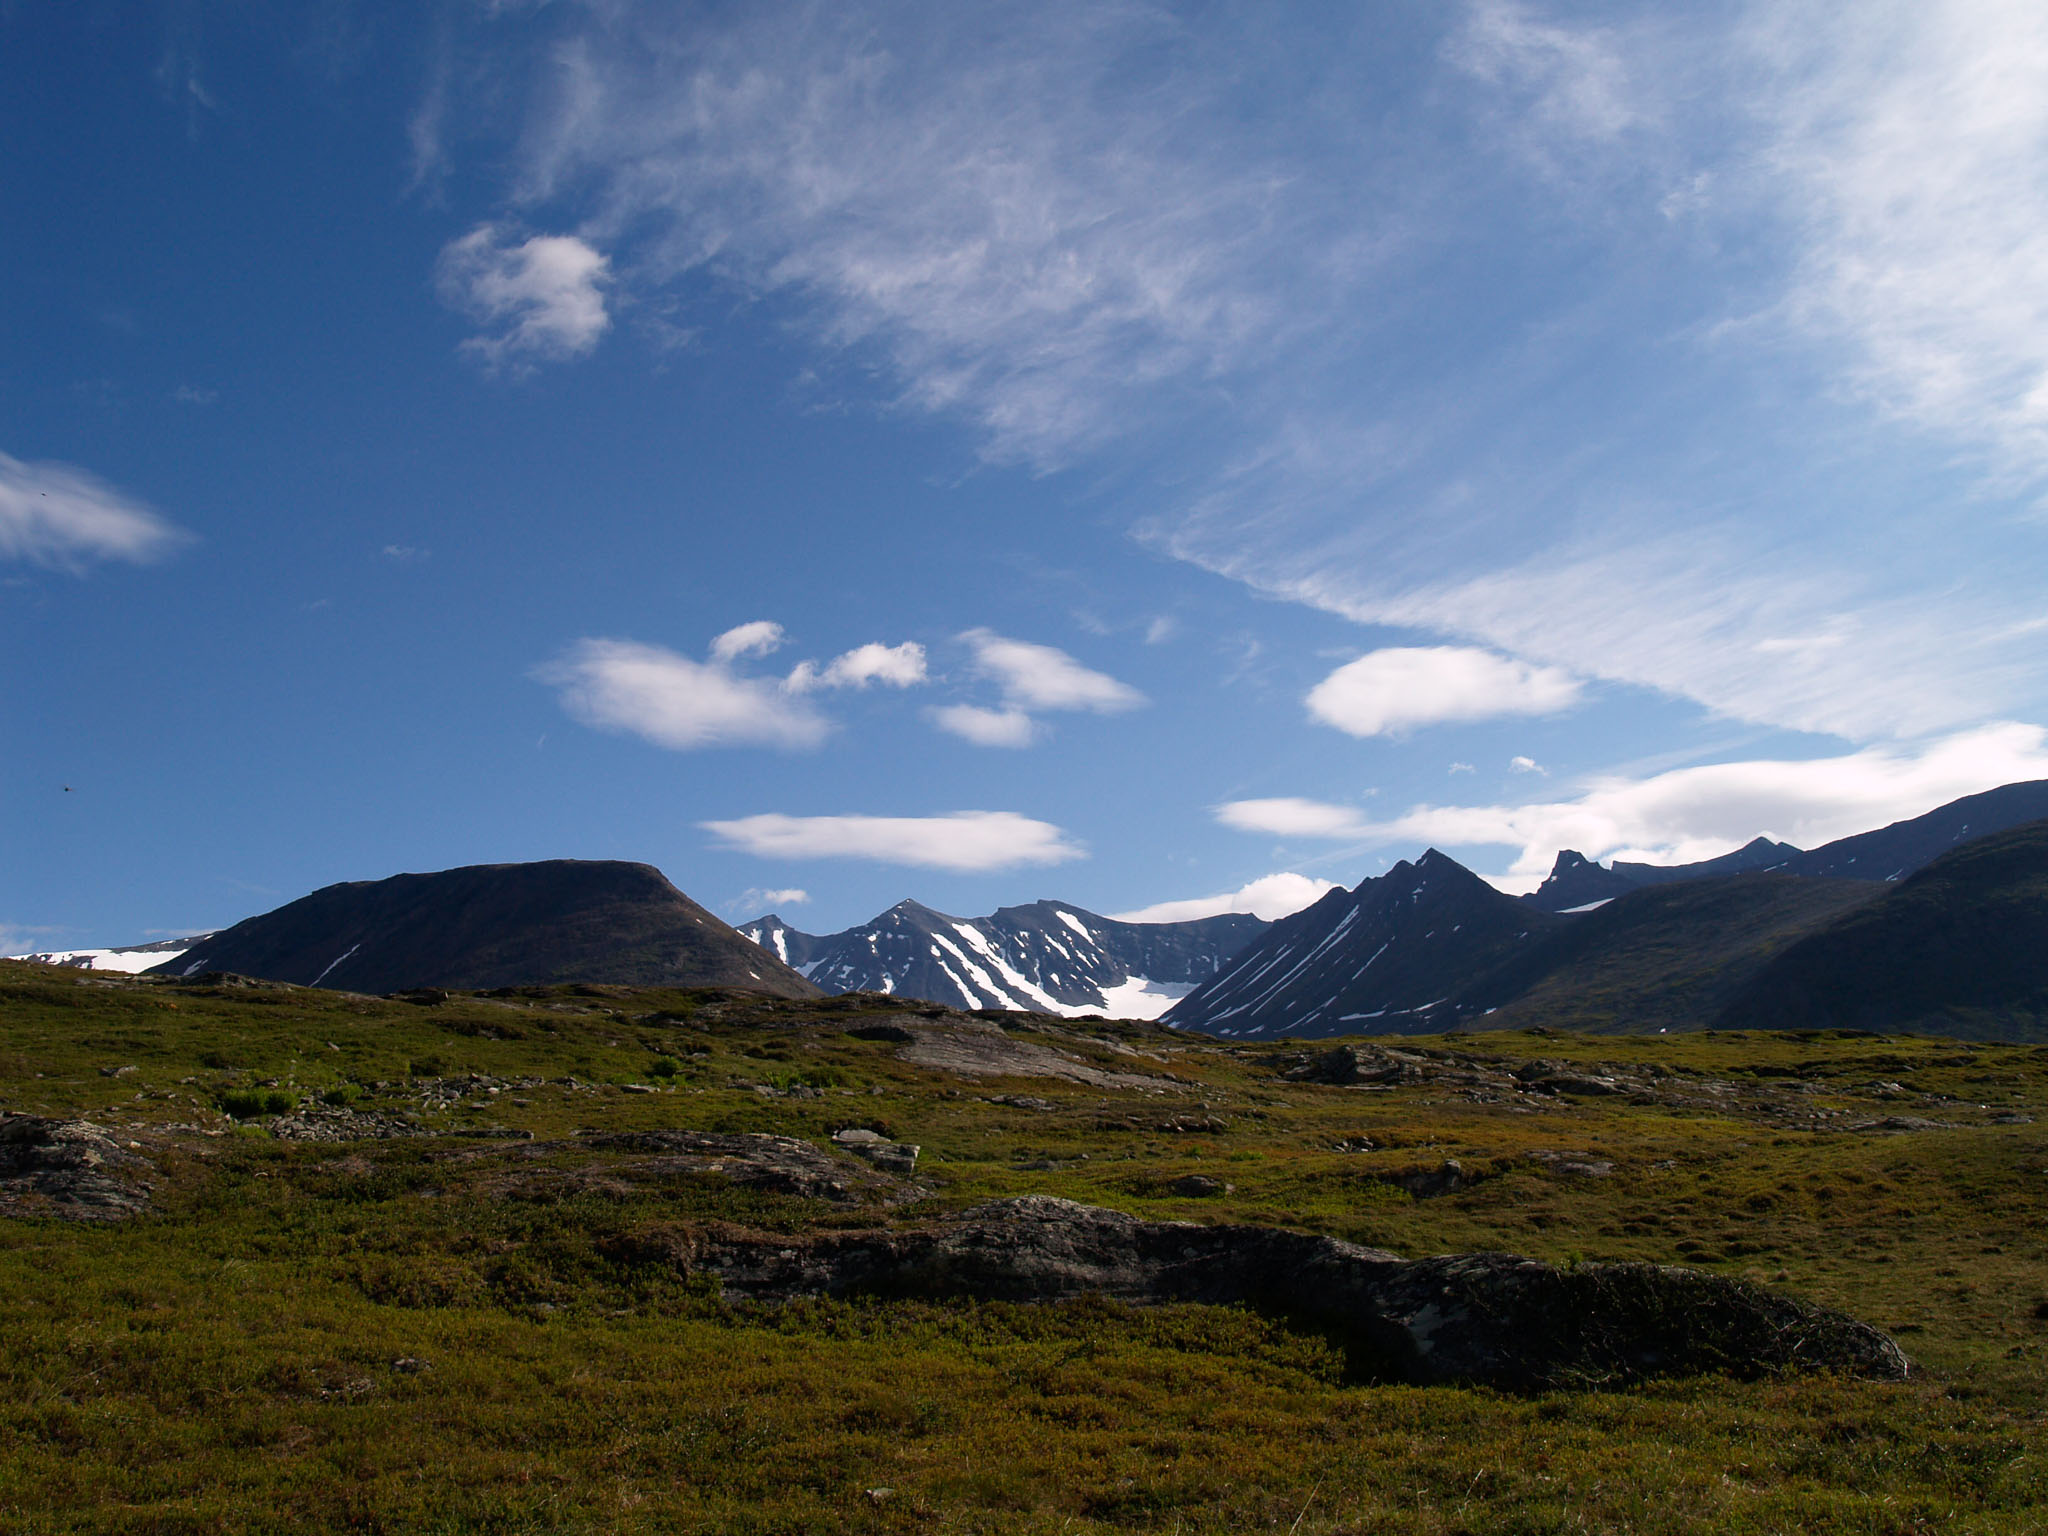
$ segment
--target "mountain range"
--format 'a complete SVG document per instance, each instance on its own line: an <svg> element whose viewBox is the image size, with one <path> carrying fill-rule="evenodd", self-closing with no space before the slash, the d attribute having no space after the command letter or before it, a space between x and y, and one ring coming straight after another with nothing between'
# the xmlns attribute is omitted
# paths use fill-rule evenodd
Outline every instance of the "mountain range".
<svg viewBox="0 0 2048 1536"><path fill-rule="evenodd" d="M642 863L565 860L482 866L334 885L218 933L108 951L67 951L23 958L173 976L224 970L303 985L375 993L574 982L753 989L793 999L864 990L967 1009L1146 1018L1238 1039L1541 1025L1629 1033L1709 1027L1842 1027L2048 1038L2048 780L2007 786L1808 851L1762 837L1720 858L1680 866L1598 865L1566 849L1537 893L1511 898L1436 849L1274 923L1237 913L1178 923L1128 923L1047 899L964 920L906 900L864 925L827 935L805 934L771 913L735 931Z"/></svg>
<svg viewBox="0 0 2048 1536"><path fill-rule="evenodd" d="M1268 923L1250 914L1229 914L1175 923L1131 923L1107 918L1067 903L1046 900L1001 909L989 916L962 920L906 899L866 924L822 937L803 933L772 914L741 925L738 930L829 993L867 991L906 996L966 1009L1026 1010L1071 1016L1093 1013L1126 1018L1156 1018L1267 929Z"/></svg>
<svg viewBox="0 0 2048 1536"><path fill-rule="evenodd" d="M1993 831L1985 825L2040 803L2045 785L2016 785L1786 859L1763 840L1715 864L1731 873L1701 873L1699 865L1557 910L1502 894L1436 849L1283 920L1163 1017L1171 1025L1237 1038L1434 1032L1456 1027L1550 1026L1623 1033L1707 1027L1849 1027L2048 1039L2048 820ZM1558 883L1615 873L1560 857ZM1846 870L1883 871L1877 878L1846 878Z"/></svg>
<svg viewBox="0 0 2048 1536"><path fill-rule="evenodd" d="M1896 822L1883 828L1846 837L1809 852L1761 837L1731 853L1696 863L1668 866L1618 861L1606 868L1569 849L1558 853L1551 873L1539 888L1523 900L1548 912L1576 912L1639 888L1737 873L1771 871L1808 878L1834 877L1880 881L1901 879L1945 852L1972 839L2048 817L2048 780L2019 782L1952 801L1921 816Z"/></svg>

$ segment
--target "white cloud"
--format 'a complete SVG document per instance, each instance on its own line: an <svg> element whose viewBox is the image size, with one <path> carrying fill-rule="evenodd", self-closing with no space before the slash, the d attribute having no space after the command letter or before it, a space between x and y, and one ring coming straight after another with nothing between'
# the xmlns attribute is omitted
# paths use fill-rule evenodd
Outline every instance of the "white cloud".
<svg viewBox="0 0 2048 1536"><path fill-rule="evenodd" d="M1753 760L1682 768L1639 778L1591 777L1574 798L1519 805L1417 806L1400 816L1376 822L1330 816L1327 830L1317 835L1304 816L1297 832L1368 843L1436 844L1443 846L1506 845L1518 848L1507 883L1529 890L1547 873L1558 849L1572 848L1597 861L1617 857L1653 863L1679 863L1717 856L1762 835L1807 848L1920 814L1959 797L2018 781L2048 778L2048 729L2007 722L1908 747L1877 746L1831 757L1800 760ZM1274 831L1255 813L1227 824ZM1313 802L1247 802L1248 805L1308 805Z"/></svg>
<svg viewBox="0 0 2048 1536"><path fill-rule="evenodd" d="M974 651L976 672L999 685L1006 705L1014 709L1067 710L1115 713L1134 709L1147 701L1139 691L1107 675L1085 667L1058 648L1003 637L986 629L973 629L959 637Z"/></svg>
<svg viewBox="0 0 2048 1536"><path fill-rule="evenodd" d="M722 20L619 0L567 19L518 142L521 205L576 202L580 229L646 288L688 277L767 297L824 359L885 381L886 402L969 420L993 457L1058 467L1127 437L1174 470L1152 528L1165 549L1266 591L1588 678L1638 684L1732 717L1849 736L1910 738L2031 710L2043 695L2029 621L2044 569L2029 533L1995 528L2005 510L1960 505L1946 467L1919 456L1932 496L1845 484L1831 508L1823 447L1847 465L1890 441L1821 444L1801 426L1837 429L1841 387L2031 475L2048 468L2048 195L2037 168L2048 99L2048 12L2004 0L1872 0L1849 26L1818 0L1644 10L1645 21L1582 25L1586 8L1489 1L1442 9L1442 47L1415 28L1319 30L1309 7L1280 14L1052 1L966 8L750 4ZM1553 184L1524 185L1528 157L1551 172L1597 162L1600 197L1559 212ZM1472 122L1507 126L1523 157L1474 152ZM1973 539L1941 548L1936 517L1970 523ZM1753 430L1785 421L1789 445Z"/></svg>
<svg viewBox="0 0 2048 1536"><path fill-rule="evenodd" d="M1058 826L1010 812L964 811L939 816L898 818L860 815L798 817L774 813L700 824L726 846L759 856L779 858L850 858L959 872L980 872L1026 865L1049 865L1087 856Z"/></svg>
<svg viewBox="0 0 2048 1536"><path fill-rule="evenodd" d="M710 654L717 661L727 663L750 656L770 654L784 644L786 638L783 626L772 621L756 620L736 626L716 636L710 645Z"/></svg>
<svg viewBox="0 0 2048 1536"><path fill-rule="evenodd" d="M737 676L721 664L697 662L660 647L623 640L595 638L578 641L564 656L533 671L536 680L559 689L563 706L571 715L591 726L634 733L660 746L681 750L720 746L763 745L796 749L818 745L831 729L830 721L771 681Z"/></svg>
<svg viewBox="0 0 2048 1536"><path fill-rule="evenodd" d="M1547 771L1532 758L1525 755L1516 755L1509 762L1510 771L1519 774L1534 773L1547 776Z"/></svg>
<svg viewBox="0 0 2048 1536"><path fill-rule="evenodd" d="M1901 0L1870 6L1848 27L1833 7L1809 0L1754 5L1734 64L1751 72L1746 102L1765 132L1762 162L1801 251L1786 310L1795 323L1852 345L1849 376L1883 407L1916 423L1986 445L2013 470L2034 478L2048 471L2048 185L2039 172L2048 138L2048 10L2022 0Z"/></svg>
<svg viewBox="0 0 2048 1536"><path fill-rule="evenodd" d="M1578 681L1559 668L1538 666L1473 648L1441 646L1380 649L1338 668L1308 693L1307 704L1312 717L1358 737L1404 732L1418 726L1453 721L1469 721L1508 715L1538 715L1558 712L1575 704L1581 695Z"/></svg>
<svg viewBox="0 0 2048 1536"><path fill-rule="evenodd" d="M1217 807L1214 815L1221 824L1240 830L1262 832L1284 837L1346 838L1360 836L1372 823L1356 808L1292 797L1234 801Z"/></svg>
<svg viewBox="0 0 2048 1536"><path fill-rule="evenodd" d="M1037 737L1037 727L1031 716L1017 709L992 709L966 704L956 704L933 708L929 716L939 728L980 746L1019 748L1030 745Z"/></svg>
<svg viewBox="0 0 2048 1536"><path fill-rule="evenodd" d="M767 913L785 907L807 904L811 899L809 892L800 888L749 888L732 905L732 910L755 914Z"/></svg>
<svg viewBox="0 0 2048 1536"><path fill-rule="evenodd" d="M1514 110L1548 128L1574 136L1597 139L1612 138L1639 122L1641 110L1617 39L1607 29L1556 24L1543 19L1533 7L1508 0L1481 0L1471 5L1463 26L1450 38L1446 53L1457 64L1485 82L1512 94Z"/></svg>
<svg viewBox="0 0 2048 1536"><path fill-rule="evenodd" d="M410 565L419 563L431 558L431 550L410 546L394 544L386 544L380 551L382 557L400 565Z"/></svg>
<svg viewBox="0 0 2048 1536"><path fill-rule="evenodd" d="M491 333L465 341L464 348L494 365L531 358L558 360L589 353L611 324L603 289L612 281L608 258L575 236L534 236L523 240L504 226L486 222L444 247L437 268L438 288L445 303L494 328Z"/></svg>
<svg viewBox="0 0 2048 1536"><path fill-rule="evenodd" d="M1337 883L1289 872L1260 877L1235 891L1213 896L1167 901L1131 911L1111 915L1122 922L1157 923L1190 921L1231 912L1249 913L1271 922L1305 908L1335 887Z"/></svg>
<svg viewBox="0 0 2048 1536"><path fill-rule="evenodd" d="M899 689L918 685L927 681L927 658L923 646L911 641L892 646L871 642L840 654L821 670L808 661L799 664L788 677L787 686L796 693L821 688L850 688L861 690L876 682Z"/></svg>
<svg viewBox="0 0 2048 1536"><path fill-rule="evenodd" d="M111 559L142 563L155 559L189 537L150 508L129 497L82 469L59 463L29 463L0 452L0 559L20 560L50 568L77 571L90 561Z"/></svg>

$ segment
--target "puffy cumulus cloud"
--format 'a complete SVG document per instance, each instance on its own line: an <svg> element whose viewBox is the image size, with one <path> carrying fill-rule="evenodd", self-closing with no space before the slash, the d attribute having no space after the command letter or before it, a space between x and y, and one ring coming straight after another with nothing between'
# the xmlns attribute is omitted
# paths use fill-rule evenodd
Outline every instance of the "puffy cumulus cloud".
<svg viewBox="0 0 2048 1536"><path fill-rule="evenodd" d="M757 620L741 624L716 636L710 645L710 654L715 660L728 663L748 656L770 654L785 643L786 635L782 625L769 620Z"/></svg>
<svg viewBox="0 0 2048 1536"><path fill-rule="evenodd" d="M1547 873L1558 849L1572 848L1598 861L1616 857L1651 863L1681 863L1720 855L1761 834L1807 848L1926 812L1953 799L2013 782L2048 777L2048 729L2006 722L1910 747L1877 746L1830 757L1799 760L1761 759L1681 768L1641 778L1594 777L1572 798L1517 805L1419 806L1386 821L1342 820L1332 806L1325 836L1363 843L1454 846L1512 845L1520 851L1500 883L1511 889L1531 889ZM1287 816L1253 811L1227 823L1261 831ZM1311 816L1302 812L1289 830L1315 836ZM1314 806L1314 802L1240 802L1250 806Z"/></svg>
<svg viewBox="0 0 2048 1536"><path fill-rule="evenodd" d="M732 910L747 912L766 912L785 907L807 904L811 899L809 891L799 888L748 888L731 906Z"/></svg>
<svg viewBox="0 0 2048 1536"><path fill-rule="evenodd" d="M494 366L531 359L561 360L589 353L611 324L604 291L611 279L609 259L577 236L538 235L523 240L502 225L486 222L444 247L437 268L438 290L444 302L492 329L465 342L463 348Z"/></svg>
<svg viewBox="0 0 2048 1536"><path fill-rule="evenodd" d="M559 689L564 708L578 721L603 729L627 732L674 750L752 745L807 749L823 741L832 723L775 681L739 676L717 661L702 663L657 646L617 639L589 638L579 641L561 657L533 671L535 680Z"/></svg>
<svg viewBox="0 0 2048 1536"><path fill-rule="evenodd" d="M811 662L800 662L787 679L787 687L798 693L820 688L843 688L864 689L876 683L899 688L916 686L927 681L927 658L924 646L909 641L891 647L874 641L840 654L821 669Z"/></svg>
<svg viewBox="0 0 2048 1536"><path fill-rule="evenodd" d="M1037 726L1029 714L1017 709L992 709L965 704L936 707L929 712L931 720L941 729L979 746L1019 748L1029 746L1037 737Z"/></svg>
<svg viewBox="0 0 2048 1536"><path fill-rule="evenodd" d="M73 572L95 560L122 560L138 564L153 560L189 537L150 508L120 492L84 470L60 463L29 463L0 452L0 557Z"/></svg>
<svg viewBox="0 0 2048 1536"><path fill-rule="evenodd" d="M1005 703L1013 708L1118 713L1145 704L1144 694L1107 675L1087 668L1065 652L1054 647L1006 638L982 627L965 632L960 638L973 650L976 673L999 684Z"/></svg>
<svg viewBox="0 0 2048 1536"><path fill-rule="evenodd" d="M1308 711L1315 719L1358 737L1396 733L1431 724L1558 712L1578 702L1581 691L1578 681L1560 668L1530 664L1471 646L1395 647L1372 652L1335 670L1307 694Z"/></svg>
<svg viewBox="0 0 2048 1536"><path fill-rule="evenodd" d="M766 858L846 858L959 872L979 872L1029 865L1051 865L1087 856L1085 850L1056 825L1006 811L963 811L928 817L887 817L863 815L798 816L770 813L738 819L699 823L727 847Z"/></svg>
<svg viewBox="0 0 2048 1536"><path fill-rule="evenodd" d="M876 682L904 688L925 680L925 653L914 641L890 647L873 641L843 653L824 666L804 660L782 679L742 674L736 664L777 651L788 641L782 624L758 619L731 628L712 639L706 662L698 662L661 647L615 639L585 639L531 674L537 681L559 688L565 709L589 725L629 732L676 751L737 744L799 748L817 745L834 726L805 696L822 689L864 689Z"/></svg>
<svg viewBox="0 0 2048 1536"><path fill-rule="evenodd" d="M1229 802L1214 809L1218 822L1238 830L1268 833L1284 837L1344 838L1361 836L1372 823L1356 808L1294 797L1280 797Z"/></svg>
<svg viewBox="0 0 2048 1536"><path fill-rule="evenodd" d="M1120 921L1143 923L1183 922L1228 913L1249 913L1271 922L1306 908L1330 890L1338 888L1335 882L1283 871L1254 880L1232 892L1203 897L1167 901L1111 916Z"/></svg>

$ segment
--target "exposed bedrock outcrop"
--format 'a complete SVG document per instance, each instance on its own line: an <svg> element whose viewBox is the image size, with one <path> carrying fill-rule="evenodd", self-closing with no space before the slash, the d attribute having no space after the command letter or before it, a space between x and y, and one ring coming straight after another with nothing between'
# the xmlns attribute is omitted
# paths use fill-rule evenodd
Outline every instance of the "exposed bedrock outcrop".
<svg viewBox="0 0 2048 1536"><path fill-rule="evenodd" d="M1847 1316L1716 1275L1646 1264L1588 1264L1566 1269L1499 1253L1412 1260L1322 1236L1251 1226L1153 1222L1052 1197L1032 1196L992 1202L933 1225L788 1237L728 1232L694 1237L677 1260L721 1277L729 1294L764 1300L840 1294L1048 1302L1097 1295L1139 1303L1187 1302L1249 1306L1333 1338L1360 1377L1419 1383L1481 1383L1514 1390L1617 1385L1647 1377L1719 1372L1749 1377L1783 1371L1831 1371L1878 1379L1903 1379L1910 1362L1888 1336Z"/></svg>
<svg viewBox="0 0 2048 1536"><path fill-rule="evenodd" d="M0 1215L51 1215L73 1221L117 1221L147 1210L150 1200L146 1178L152 1167L133 1142L122 1146L107 1128L84 1120L65 1121L36 1115L0 1113Z"/></svg>

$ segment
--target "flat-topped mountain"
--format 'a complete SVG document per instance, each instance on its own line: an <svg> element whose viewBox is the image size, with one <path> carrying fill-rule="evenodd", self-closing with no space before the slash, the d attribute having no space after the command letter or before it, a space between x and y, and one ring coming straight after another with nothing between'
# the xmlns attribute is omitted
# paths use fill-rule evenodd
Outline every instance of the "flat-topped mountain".
<svg viewBox="0 0 2048 1536"><path fill-rule="evenodd" d="M234 972L270 980L376 994L422 987L468 989L569 982L654 986L734 986L797 999L819 996L821 990L680 892L653 866L619 861L557 860L477 866L333 885L208 937L155 973Z"/></svg>
<svg viewBox="0 0 2048 1536"><path fill-rule="evenodd" d="M773 914L739 926L740 931L828 992L873 991L922 999L954 1007L1037 1011L1072 1016L1089 1013L1126 1018L1156 1018L1266 930L1269 924L1250 914L1227 914L1179 923L1129 923L1100 916L1072 904L1046 900L1001 909L986 918L959 919L906 899L862 926L826 936L803 934Z"/></svg>
<svg viewBox="0 0 2048 1536"><path fill-rule="evenodd" d="M2048 780L2019 782L1955 800L1923 815L1837 840L1807 852L1760 836L1739 850L1708 860L1672 867L1617 861L1608 869L1571 850L1562 850L1544 883L1523 900L1548 912L1576 911L1643 887L1752 871L1771 871L1807 878L1844 878L1878 882L1901 880L1946 852L1971 840L2048 817Z"/></svg>

